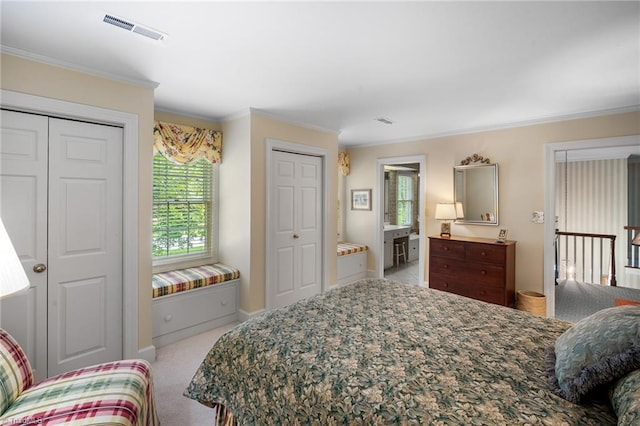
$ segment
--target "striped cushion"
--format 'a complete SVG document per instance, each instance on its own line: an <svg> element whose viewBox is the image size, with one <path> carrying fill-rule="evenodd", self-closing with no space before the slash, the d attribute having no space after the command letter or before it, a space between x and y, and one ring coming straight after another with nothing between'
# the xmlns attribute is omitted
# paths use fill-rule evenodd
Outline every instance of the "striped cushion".
<svg viewBox="0 0 640 426"><path fill-rule="evenodd" d="M368 246L359 244L344 242L339 242L337 248L337 255L340 256L346 255L359 252L368 250Z"/></svg>
<svg viewBox="0 0 640 426"><path fill-rule="evenodd" d="M24 390L32 386L33 382L33 374L28 359L17 342L4 330L0 328L0 416L6 411Z"/></svg>
<svg viewBox="0 0 640 426"><path fill-rule="evenodd" d="M127 360L106 363L76 370L46 380L22 393L5 413L0 418L0 424L47 424L82 425L93 424L129 426L138 425L159 425L153 398L153 388L150 364L143 360Z"/></svg>
<svg viewBox="0 0 640 426"><path fill-rule="evenodd" d="M239 278L239 270L219 263L211 265L207 265L155 274L152 279L153 293L153 298L207 286L233 280Z"/></svg>

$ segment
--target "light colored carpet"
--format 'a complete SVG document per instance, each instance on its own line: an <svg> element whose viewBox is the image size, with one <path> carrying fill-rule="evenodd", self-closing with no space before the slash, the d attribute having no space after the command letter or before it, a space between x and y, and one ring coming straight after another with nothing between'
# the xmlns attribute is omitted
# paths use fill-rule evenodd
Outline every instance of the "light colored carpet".
<svg viewBox="0 0 640 426"><path fill-rule="evenodd" d="M213 424L213 410L195 401L185 397L182 394L203 359L216 340L224 333L238 323L234 323L194 336L160 348L156 351L156 361L152 363L155 397L158 414L162 426L197 426Z"/></svg>
<svg viewBox="0 0 640 426"><path fill-rule="evenodd" d="M632 288L603 286L602 285L576 282L577 281L562 281L555 287L556 309L556 318L574 323L602 309L615 306L615 299L619 298L640 301L640 290Z"/></svg>

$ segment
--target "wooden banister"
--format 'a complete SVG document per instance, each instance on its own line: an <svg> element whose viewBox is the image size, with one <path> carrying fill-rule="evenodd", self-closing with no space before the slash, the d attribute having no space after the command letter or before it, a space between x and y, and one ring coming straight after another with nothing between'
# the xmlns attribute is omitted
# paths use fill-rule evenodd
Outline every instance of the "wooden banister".
<svg viewBox="0 0 640 426"><path fill-rule="evenodd" d="M616 235L608 234L583 233L579 232L568 232L560 231L556 230L556 236L574 237L574 252L575 250L575 238L579 237L583 238L583 259L584 257L584 238L592 238L591 248L593 254L593 239L602 239L600 240L608 239L610 242L610 247L611 259L610 264L611 268L610 285L613 286L617 286L616 273L615 250L615 241L617 237ZM593 265L593 258L592 260L592 267ZM584 264L583 269L584 271Z"/></svg>

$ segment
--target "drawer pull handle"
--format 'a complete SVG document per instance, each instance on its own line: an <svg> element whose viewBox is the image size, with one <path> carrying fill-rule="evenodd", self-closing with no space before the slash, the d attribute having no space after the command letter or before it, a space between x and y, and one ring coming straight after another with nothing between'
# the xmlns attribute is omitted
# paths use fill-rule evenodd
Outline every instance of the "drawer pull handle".
<svg viewBox="0 0 640 426"><path fill-rule="evenodd" d="M444 288L448 287L448 283L444 282L446 283L443 283L443 287L446 287Z"/></svg>
<svg viewBox="0 0 640 426"><path fill-rule="evenodd" d="M172 316L171 314L167 314L164 318L164 321L167 322L171 321L172 320Z"/></svg>
<svg viewBox="0 0 640 426"><path fill-rule="evenodd" d="M486 256L486 252L482 251L481 254L481 256Z"/></svg>
<svg viewBox="0 0 640 426"><path fill-rule="evenodd" d="M486 271L485 270L481 270L480 273L482 275L486 275Z"/></svg>
<svg viewBox="0 0 640 426"><path fill-rule="evenodd" d="M444 247L444 251L449 251L449 248L448 247Z"/></svg>
<svg viewBox="0 0 640 426"><path fill-rule="evenodd" d="M228 303L228 301L224 300L222 302L221 300L221 305L224 306L226 306Z"/></svg>
<svg viewBox="0 0 640 426"><path fill-rule="evenodd" d="M448 269L448 264L444 264L443 267L444 269Z"/></svg>

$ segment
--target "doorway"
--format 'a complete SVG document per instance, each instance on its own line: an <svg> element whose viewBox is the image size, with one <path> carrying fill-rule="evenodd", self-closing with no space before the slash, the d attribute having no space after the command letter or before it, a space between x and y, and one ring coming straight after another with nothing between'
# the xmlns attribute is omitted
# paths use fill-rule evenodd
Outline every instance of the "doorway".
<svg viewBox="0 0 640 426"><path fill-rule="evenodd" d="M138 294L139 290L138 245L139 226L138 221L138 147L139 129L137 116L130 113L27 94L0 89L1 106L8 109L60 117L75 118L79 120L97 123L106 123L122 127L123 133L122 169L123 188L127 188L122 198L123 205L122 242L122 271L123 293L122 332L123 356L127 358L142 358L151 362L155 357L155 349L152 345L139 349L138 340ZM35 341L30 341L31 346L35 348Z"/></svg>
<svg viewBox="0 0 640 426"><path fill-rule="evenodd" d="M298 300L309 297L324 291L326 236L325 238L326 219L326 154L323 150L280 141L267 140L267 167L266 276L266 310L288 305Z"/></svg>
<svg viewBox="0 0 640 426"><path fill-rule="evenodd" d="M555 243L555 233L557 225L555 220L557 208L556 193L556 185L559 178L556 168L557 160L559 158L580 157L586 158L591 151L599 154L595 158L602 158L602 153L606 152L608 156L615 155L616 151L640 150L640 136L632 136L628 137L621 137L558 143L545 144L545 214L544 237L544 290L547 302L547 311L549 316L556 316L556 275L555 266L556 262ZM589 303L583 303L579 305L585 306L592 305ZM622 238L627 235L620 233Z"/></svg>
<svg viewBox="0 0 640 426"><path fill-rule="evenodd" d="M424 286L425 223L423 218L426 168L426 161L423 155L396 157L379 159L377 163L377 193L382 195L378 198L378 215L377 219L378 229L377 243L379 256L376 266L378 276ZM398 257L398 249L405 254Z"/></svg>

